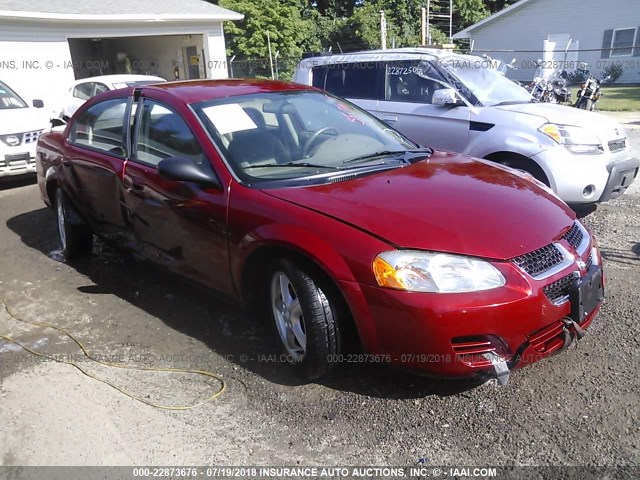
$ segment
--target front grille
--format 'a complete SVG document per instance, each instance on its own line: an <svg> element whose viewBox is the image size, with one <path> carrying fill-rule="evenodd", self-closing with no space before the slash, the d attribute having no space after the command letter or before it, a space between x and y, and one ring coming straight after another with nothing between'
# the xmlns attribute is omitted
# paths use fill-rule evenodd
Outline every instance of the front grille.
<svg viewBox="0 0 640 480"><path fill-rule="evenodd" d="M571 288L576 280L576 275L572 273L544 287L543 290L548 299L553 303L561 303L566 300L569 296Z"/></svg>
<svg viewBox="0 0 640 480"><path fill-rule="evenodd" d="M40 136L41 131L31 131L33 132L28 132L24 133L22 142L23 144L27 144L32 143L37 141L39 136Z"/></svg>
<svg viewBox="0 0 640 480"><path fill-rule="evenodd" d="M622 139L620 140L616 140L608 142L609 150L613 153L624 150L626 147L626 139Z"/></svg>
<svg viewBox="0 0 640 480"><path fill-rule="evenodd" d="M549 270L555 266L560 264L564 259L562 252L553 244L549 244L549 245L524 255L515 258L511 261L531 276L534 277L544 272Z"/></svg>
<svg viewBox="0 0 640 480"><path fill-rule="evenodd" d="M583 233L576 223L574 223L570 230L565 234L562 238L566 241L576 250L577 250L582 241L584 237Z"/></svg>

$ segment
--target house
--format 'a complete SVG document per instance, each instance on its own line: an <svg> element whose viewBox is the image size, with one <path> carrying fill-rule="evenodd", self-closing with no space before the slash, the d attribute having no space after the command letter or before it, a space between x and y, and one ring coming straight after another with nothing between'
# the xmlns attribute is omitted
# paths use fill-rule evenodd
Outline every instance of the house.
<svg viewBox="0 0 640 480"><path fill-rule="evenodd" d="M243 19L242 15L201 0L102 0L91 2L72 0L0 0L0 78L29 101L34 98L44 99L45 103L58 101L74 80L99 75L115 73L135 73L157 75L166 79L227 78L227 72L223 21Z"/></svg>
<svg viewBox="0 0 640 480"><path fill-rule="evenodd" d="M547 74L556 69L574 72L580 62L586 62L590 71L599 77L606 67L618 64L624 71L618 83L640 83L640 5L638 0L553 0L521 0L507 8L455 34L453 39L469 39L474 53L478 55L486 54L493 58L509 62L515 57L518 70L509 72L509 77L523 81L531 80L536 72L535 62L541 58Z"/></svg>

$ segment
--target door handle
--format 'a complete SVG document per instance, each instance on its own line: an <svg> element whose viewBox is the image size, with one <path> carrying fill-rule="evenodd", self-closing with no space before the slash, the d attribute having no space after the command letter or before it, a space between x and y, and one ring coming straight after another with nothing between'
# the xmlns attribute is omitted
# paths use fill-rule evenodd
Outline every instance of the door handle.
<svg viewBox="0 0 640 480"><path fill-rule="evenodd" d="M383 121L388 122L396 122L398 121L398 117L393 115L387 115L383 116Z"/></svg>

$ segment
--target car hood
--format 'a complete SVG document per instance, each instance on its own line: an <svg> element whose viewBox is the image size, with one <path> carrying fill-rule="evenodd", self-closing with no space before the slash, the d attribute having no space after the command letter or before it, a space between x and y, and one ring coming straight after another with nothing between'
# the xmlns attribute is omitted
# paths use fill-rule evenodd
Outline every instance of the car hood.
<svg viewBox="0 0 640 480"><path fill-rule="evenodd" d="M564 232L575 221L575 215L563 202L528 180L511 174L486 162L455 154L436 152L427 160L408 166L340 182L315 186L264 190L265 193L352 225L382 239L396 247L447 252L493 259L506 260L534 250L550 243Z"/></svg>
<svg viewBox="0 0 640 480"><path fill-rule="evenodd" d="M601 114L561 105L546 103L525 103L523 104L504 105L495 107L500 110L540 117L540 124L547 123L553 123L567 125L578 126L589 130L602 141L606 141L625 137L625 132L621 125Z"/></svg>
<svg viewBox="0 0 640 480"><path fill-rule="evenodd" d="M34 108L18 108L14 109L0 109L0 135L5 135L16 134L45 129L47 125L46 119L42 112Z"/></svg>

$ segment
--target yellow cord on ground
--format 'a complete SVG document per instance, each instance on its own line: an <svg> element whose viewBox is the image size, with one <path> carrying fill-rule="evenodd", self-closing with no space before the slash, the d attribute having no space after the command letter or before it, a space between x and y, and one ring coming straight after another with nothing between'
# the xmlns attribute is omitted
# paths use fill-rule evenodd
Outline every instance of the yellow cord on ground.
<svg viewBox="0 0 640 480"><path fill-rule="evenodd" d="M19 342L7 336L0 334L0 338L8 342L16 345L33 355L59 363L73 366L85 375L109 386L113 388L126 396L150 406L167 410L188 410L205 404L213 400L222 394L226 387L225 381L218 375L209 371L173 368L134 366L123 364L102 361L91 356L83 344L68 331L60 327L44 322L38 322L26 320L14 314L11 310L5 298L0 296L0 299L8 315L16 321L40 327L53 329L63 334L72 340L81 350L86 357L95 363L109 367L129 370L163 372L200 375L215 379L220 383L220 388L205 400L193 405L165 405L152 402L137 396L125 390L106 379L97 376L87 371L75 362L61 359L37 352L31 349Z"/></svg>

